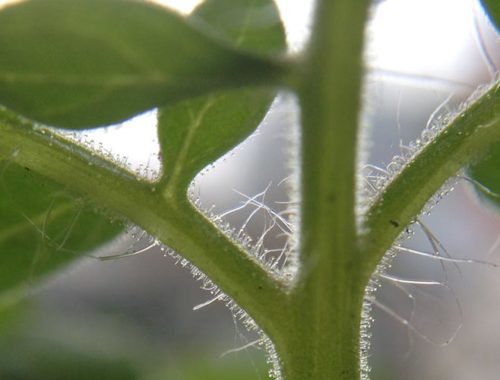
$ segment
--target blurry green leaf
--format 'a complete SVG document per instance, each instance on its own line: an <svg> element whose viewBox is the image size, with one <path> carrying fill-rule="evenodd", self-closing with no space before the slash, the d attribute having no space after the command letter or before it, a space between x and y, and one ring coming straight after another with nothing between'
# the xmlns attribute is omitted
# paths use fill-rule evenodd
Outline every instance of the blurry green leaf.
<svg viewBox="0 0 500 380"><path fill-rule="evenodd" d="M214 89L233 87L270 79L275 76L277 67L268 60L239 52L211 38L197 29L194 25L168 9L145 1L131 0L30 0L6 7L0 11L0 103L28 117L50 125L72 128L81 128L112 124L126 119L135 114L173 101L203 94Z"/></svg>
<svg viewBox="0 0 500 380"><path fill-rule="evenodd" d="M471 166L469 169L469 174L473 180L477 182L475 188L479 195L484 199L499 207L500 207L500 144L496 144L490 153L487 157Z"/></svg>
<svg viewBox="0 0 500 380"><path fill-rule="evenodd" d="M483 7L484 7L489 17L492 22L496 27L497 31L500 32L500 1L496 0L482 0Z"/></svg>
<svg viewBox="0 0 500 380"><path fill-rule="evenodd" d="M164 180L167 186L176 191L184 192L190 181L202 168L215 160L253 132L263 118L275 95L274 91L259 89L248 89L215 94L187 101L161 109L159 113L159 139L162 151L164 167ZM279 13L272 0L208 0L196 9L191 18L208 24L240 47L268 53L283 51L286 47L284 30L279 18Z"/></svg>
<svg viewBox="0 0 500 380"><path fill-rule="evenodd" d="M12 380L94 380L98 379L115 380L133 380L139 378L139 372L128 360L103 355L98 349L95 354L46 340L32 337L17 337L2 341L0 349L0 378Z"/></svg>
<svg viewBox="0 0 500 380"><path fill-rule="evenodd" d="M140 380L162 380L166 379L185 380L270 380L268 373L269 368L264 359L264 355L252 355L254 352L249 352L239 355L232 355L223 359L215 355L212 350L211 354L195 352L188 352L179 357L173 362L163 364Z"/></svg>
<svg viewBox="0 0 500 380"><path fill-rule="evenodd" d="M4 296L6 291L25 285L71 261L114 236L120 231L121 226L111 223L108 218L100 215L82 201L75 200L66 193L62 187L45 179L27 168L21 167L6 160L0 161L0 296Z"/></svg>
<svg viewBox="0 0 500 380"><path fill-rule="evenodd" d="M222 38L226 38L239 47L263 53L281 53L285 51L286 45L286 38L280 16L273 1L267 0L206 0L197 7L191 18L201 20L201 22L206 22L220 34Z"/></svg>
<svg viewBox="0 0 500 380"><path fill-rule="evenodd" d="M0 347L1 345L1 340L4 335L17 328L23 318L26 314L29 309L28 303L30 302L25 299L18 298L15 300L11 300L14 302L0 302Z"/></svg>

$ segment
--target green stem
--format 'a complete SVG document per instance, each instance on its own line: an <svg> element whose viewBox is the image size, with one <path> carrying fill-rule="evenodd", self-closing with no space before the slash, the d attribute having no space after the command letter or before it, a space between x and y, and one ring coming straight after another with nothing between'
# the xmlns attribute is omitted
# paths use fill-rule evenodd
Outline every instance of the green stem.
<svg viewBox="0 0 500 380"><path fill-rule="evenodd" d="M315 27L310 47L303 63L304 78L298 87L302 115L301 170L302 179L301 232L301 266L298 280L290 295L290 306L288 310L290 331L286 334L288 341L284 342L274 341L283 360L283 369L286 380L321 379L351 380L359 379L359 335L361 307L367 278L359 269L359 255L356 242L355 207L356 151L358 136L358 124L362 75L363 71L362 58L364 30L369 5L369 1L335 0L318 1Z"/></svg>
<svg viewBox="0 0 500 380"><path fill-rule="evenodd" d="M33 170L66 186L71 190L88 197L99 205L115 212L141 227L165 244L179 252L199 268L227 294L235 300L267 331L274 331L277 321L274 315L283 307L284 297L281 284L274 278L254 259L250 257L200 214L182 210L193 209L186 198L185 204L168 204L159 192L155 192L154 184L139 181L127 171L119 169L113 164L72 143L45 130L34 130L30 125L0 109L0 156Z"/></svg>
<svg viewBox="0 0 500 380"><path fill-rule="evenodd" d="M372 205L366 217L363 241L363 250L366 256L363 261L367 272L372 272L379 261L405 227L412 223L428 201L440 188L446 180L453 176L464 166L488 152L489 148L500 141L500 84L496 83L493 87L470 105L453 120L447 127L412 160L405 167L389 184Z"/></svg>
<svg viewBox="0 0 500 380"><path fill-rule="evenodd" d="M333 380L359 380L359 346L361 306L363 301L365 278L361 278L355 274L350 281L333 281L328 285L332 290L326 288L321 292L314 282L310 288L310 295L303 291L300 297L294 297L291 301L291 306L286 309L288 319L286 325L282 326L281 336L273 338L282 362L283 375L286 380L318 379Z"/></svg>
<svg viewBox="0 0 500 380"><path fill-rule="evenodd" d="M306 74L299 92L302 109L302 205L303 246L302 253L305 260L334 260L332 252L336 255L350 255L355 245L355 221L354 208L357 136L362 72L362 46L368 1L334 0L319 1L317 7L318 15L310 52L310 58L306 63ZM310 265L319 265L323 263L317 262ZM346 36L345 30L352 31Z"/></svg>

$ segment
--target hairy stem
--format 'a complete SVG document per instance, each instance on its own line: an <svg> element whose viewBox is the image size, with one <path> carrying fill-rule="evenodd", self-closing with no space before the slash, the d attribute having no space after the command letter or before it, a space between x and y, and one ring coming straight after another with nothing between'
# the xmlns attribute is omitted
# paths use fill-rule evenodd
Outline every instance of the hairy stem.
<svg viewBox="0 0 500 380"><path fill-rule="evenodd" d="M137 180L133 175L83 148L53 134L49 131L33 129L31 125L9 114L5 110L0 110L0 156L15 163L29 168L64 185L69 189L83 195L104 208L109 209L141 227L167 245L180 253L198 267L226 293L238 302L266 330L273 331L277 323L276 312L283 304L284 297L281 284L274 278L254 259L250 257L231 241L219 230L202 216L192 211L192 207L186 198L185 204L168 204L159 192L155 192L154 185Z"/></svg>
<svg viewBox="0 0 500 380"><path fill-rule="evenodd" d="M379 261L405 227L414 221L428 200L436 193L446 180L456 174L459 169L484 155L488 153L489 148L500 141L500 84L496 84L451 121L432 142L425 146L420 153L409 162L403 169L389 184L370 208L365 223L365 234L362 238L364 257L363 261L367 272L372 272Z"/></svg>
<svg viewBox="0 0 500 380"><path fill-rule="evenodd" d="M329 379L350 380L359 379L359 337L360 315L366 278L362 278L359 270L355 223L355 202L356 154L361 86L363 68L362 59L364 28L370 1L334 0L324 0L317 3L316 21L311 43L303 64L304 77L298 88L302 111L301 174L302 178L301 233L301 267L298 280L290 296L288 341L277 345L283 359L285 380L306 379Z"/></svg>

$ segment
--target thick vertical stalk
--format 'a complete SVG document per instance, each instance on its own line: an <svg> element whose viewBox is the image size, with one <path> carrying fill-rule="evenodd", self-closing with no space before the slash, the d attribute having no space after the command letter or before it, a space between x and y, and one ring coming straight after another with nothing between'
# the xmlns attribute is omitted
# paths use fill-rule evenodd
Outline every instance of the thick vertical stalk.
<svg viewBox="0 0 500 380"><path fill-rule="evenodd" d="M324 0L317 3L315 27L310 47L304 63L305 74L304 81L299 86L299 94L302 110L302 160L301 271L298 282L291 295L290 317L294 329L288 336L292 337L285 348L278 347L284 360L284 371L286 380L305 379L321 379L352 380L359 379L359 328L361 304L366 281L360 268L356 241L355 206L356 149L362 73L362 54L364 30L369 2L365 0Z"/></svg>
<svg viewBox="0 0 500 380"><path fill-rule="evenodd" d="M310 287L301 292L302 297L293 298L294 307L288 308L288 318L287 323L284 327L286 340L275 341L282 363L282 369L285 380L359 380L359 354L360 312L363 299L364 286L358 286L365 281L356 276L349 281L339 282L330 285L321 292L317 288L320 281L311 283ZM308 291L317 293L307 295Z"/></svg>
<svg viewBox="0 0 500 380"><path fill-rule="evenodd" d="M314 37L306 67L305 81L300 89L300 98L302 109L302 183L303 255L307 259L318 257L331 261L334 251L336 256L350 254L355 244L355 222L354 207L357 133L360 104L360 93L362 74L362 45L368 1L334 0L327 0L318 3L318 14Z"/></svg>

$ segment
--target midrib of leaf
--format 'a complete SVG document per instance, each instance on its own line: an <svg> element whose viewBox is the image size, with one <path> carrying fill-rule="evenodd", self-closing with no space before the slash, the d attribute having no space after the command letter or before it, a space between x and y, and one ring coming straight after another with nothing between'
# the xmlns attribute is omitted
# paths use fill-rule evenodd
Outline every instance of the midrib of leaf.
<svg viewBox="0 0 500 380"><path fill-rule="evenodd" d="M236 41L236 46L241 46L243 43L245 39L245 32L248 28L249 25L250 11L249 9L245 14L245 16L240 28L239 35ZM255 5L255 0L251 3ZM252 7L252 6L253 5L249 6Z"/></svg>
<svg viewBox="0 0 500 380"><path fill-rule="evenodd" d="M20 212L26 220L22 222L16 224L8 228L5 228L0 231L0 244L6 241L14 236L18 234L23 233L27 230L33 228L37 225L41 225L45 223L47 215L47 210L37 215L29 218L29 222L27 219L28 217ZM66 203L68 204L61 205L50 211L50 216L57 218L66 214L71 210L74 209L74 205L70 203Z"/></svg>
<svg viewBox="0 0 500 380"><path fill-rule="evenodd" d="M180 196L185 196L186 189L179 189L179 184L182 179L182 175L185 166L184 164L188 158L188 154L194 138L203 121L205 115L213 104L215 100L214 97L210 97L204 104L203 106L196 116L190 111L192 119L192 123L186 127L188 131L187 135L183 142L182 146L174 161L165 164L170 165L174 168L171 175L165 185L165 194L169 199L180 191L184 193Z"/></svg>

